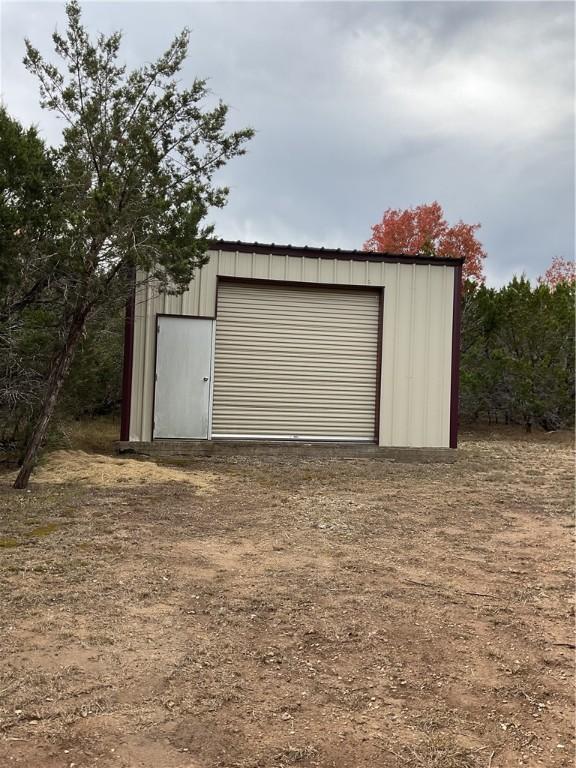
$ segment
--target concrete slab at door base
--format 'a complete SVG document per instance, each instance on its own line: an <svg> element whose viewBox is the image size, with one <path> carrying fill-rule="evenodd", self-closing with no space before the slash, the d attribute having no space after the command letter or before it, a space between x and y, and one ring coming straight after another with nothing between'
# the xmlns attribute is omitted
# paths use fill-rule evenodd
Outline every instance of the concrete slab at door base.
<svg viewBox="0 0 576 768"><path fill-rule="evenodd" d="M381 447L373 443L359 442L317 442L270 440L240 440L234 439L202 440L159 439L152 442L120 441L116 444L119 453L128 453L159 458L214 457L248 456L259 457L272 456L280 459L293 457L328 458L366 458L411 463L453 463L457 457L457 450L447 448Z"/></svg>

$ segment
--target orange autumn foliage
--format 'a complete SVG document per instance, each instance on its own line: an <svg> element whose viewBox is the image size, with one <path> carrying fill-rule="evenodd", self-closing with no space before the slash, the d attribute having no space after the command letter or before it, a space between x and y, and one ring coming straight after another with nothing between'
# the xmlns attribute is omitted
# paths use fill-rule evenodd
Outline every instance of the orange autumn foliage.
<svg viewBox="0 0 576 768"><path fill-rule="evenodd" d="M562 282L571 283L576 282L576 265L574 261L570 261L561 257L555 257L543 276L539 277L539 283L548 285L552 290Z"/></svg>
<svg viewBox="0 0 576 768"><path fill-rule="evenodd" d="M424 254L450 258L461 257L465 259L463 267L463 277L480 283L484 283L483 262L487 254L475 234L481 224L466 224L461 221L452 226L448 225L441 206L437 201L404 210L388 208L385 212L381 222L372 227L372 237L364 243L363 250L396 254Z"/></svg>

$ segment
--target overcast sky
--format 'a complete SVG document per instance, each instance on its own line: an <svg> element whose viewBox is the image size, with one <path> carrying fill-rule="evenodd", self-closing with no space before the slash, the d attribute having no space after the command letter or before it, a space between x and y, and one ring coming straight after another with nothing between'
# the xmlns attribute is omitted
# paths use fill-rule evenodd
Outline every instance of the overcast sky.
<svg viewBox="0 0 576 768"><path fill-rule="evenodd" d="M211 215L219 236L229 239L360 248L387 207L403 208L438 199L450 221L481 222L480 237L488 253L486 269L490 284L498 284L520 271L537 278L555 255L572 258L574 246L574 5L566 2L445 2L295 3L95 2L84 3L84 21L91 31L124 30L124 59L132 66L156 58L183 25L192 28L191 51L182 80L208 75L213 92L231 106L230 127L252 126L258 131L245 157L235 159L220 176L232 188L228 207ZM38 123L47 141L56 142L60 124L38 108L37 84L22 66L24 35L46 54L52 50L51 31L65 27L64 3L8 1L1 4L2 98L11 113L26 123Z"/></svg>

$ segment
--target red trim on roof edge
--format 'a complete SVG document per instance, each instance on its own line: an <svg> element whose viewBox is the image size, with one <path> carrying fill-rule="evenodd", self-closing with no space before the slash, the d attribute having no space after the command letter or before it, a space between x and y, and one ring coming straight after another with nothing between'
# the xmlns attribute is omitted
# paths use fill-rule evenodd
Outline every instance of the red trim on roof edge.
<svg viewBox="0 0 576 768"><path fill-rule="evenodd" d="M256 242L251 243L239 241L213 240L210 245L210 249L232 252L254 253L280 255L288 255L315 258L321 257L335 259L382 262L416 264L446 265L456 267L463 262L463 258L456 258L436 257L420 254L411 255L328 248L320 247L268 244Z"/></svg>
<svg viewBox="0 0 576 768"><path fill-rule="evenodd" d="M129 441L130 435L131 402L134 336L135 298L135 272L132 277L132 286L129 298L126 303L126 307L124 329L124 344L122 382L121 413L120 436L120 441Z"/></svg>
<svg viewBox="0 0 576 768"><path fill-rule="evenodd" d="M461 305L462 283L462 264L459 264L454 274L453 315L452 341L451 380L450 423L450 437L449 448L457 449L459 418L459 391L460 369L461 327Z"/></svg>

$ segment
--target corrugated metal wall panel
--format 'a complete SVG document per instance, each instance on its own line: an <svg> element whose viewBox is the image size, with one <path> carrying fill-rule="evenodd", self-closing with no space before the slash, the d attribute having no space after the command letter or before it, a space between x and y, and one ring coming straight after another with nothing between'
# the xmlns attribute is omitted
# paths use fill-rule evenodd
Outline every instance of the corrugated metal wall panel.
<svg viewBox="0 0 576 768"><path fill-rule="evenodd" d="M451 316L454 285L454 269L446 266L426 265L384 264L382 281L385 286L383 329L382 375L379 441L381 445L417 447L449 447L449 422L452 321Z"/></svg>
<svg viewBox="0 0 576 768"><path fill-rule="evenodd" d="M213 436L258 436L373 440L375 432L375 410L377 367L379 292L348 289L224 282L219 285L214 371Z"/></svg>

